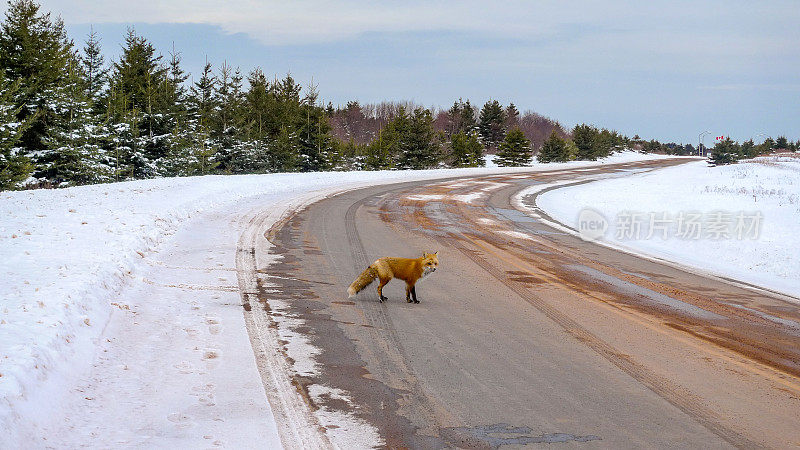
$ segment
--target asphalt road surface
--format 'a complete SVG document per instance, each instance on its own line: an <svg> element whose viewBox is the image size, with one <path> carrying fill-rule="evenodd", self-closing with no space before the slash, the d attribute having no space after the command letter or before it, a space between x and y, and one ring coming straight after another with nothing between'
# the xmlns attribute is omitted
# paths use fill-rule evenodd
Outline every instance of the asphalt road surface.
<svg viewBox="0 0 800 450"><path fill-rule="evenodd" d="M512 206L513 195L533 184L586 177L600 178L632 169L648 170L682 163L680 159L601 166L596 168L404 183L351 191L315 202L269 230L259 230L257 217L253 222L253 241L243 239L239 252L255 256L257 238L269 237L281 262L268 268L271 288L262 287L254 276L255 290L245 296L245 318L269 322L269 299L285 300L304 324L295 330L320 349L317 374L290 379L301 394L317 382L345 391L353 403L331 396L321 404L302 405L349 412L375 426L388 447L435 448L492 448L523 445L604 448L649 448L792 447L800 445L800 307L790 299L596 245L548 225L543 211L527 216ZM420 257L425 252L439 251L440 269L416 286L420 304L405 303L404 283L396 279L383 288L389 302L378 303L375 283L350 300L345 291L350 282L375 259L384 256ZM255 349L264 344L265 335L251 332ZM259 270L256 256L250 257L255 274ZM535 206L535 193L522 201Z"/></svg>

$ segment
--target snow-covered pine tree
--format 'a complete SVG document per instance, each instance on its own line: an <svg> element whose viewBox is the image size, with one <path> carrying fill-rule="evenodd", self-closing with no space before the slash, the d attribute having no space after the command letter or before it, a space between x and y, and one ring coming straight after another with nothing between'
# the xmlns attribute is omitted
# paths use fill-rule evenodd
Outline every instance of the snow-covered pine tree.
<svg viewBox="0 0 800 450"><path fill-rule="evenodd" d="M67 76L64 82L46 94L49 99L48 108L52 116L50 125L42 141L45 148L37 152L35 176L42 181L54 186L69 186L111 181L113 177L110 161L104 147L108 141L108 133L106 125L94 111L91 100L87 96L86 81L77 55L73 54L67 68Z"/></svg>
<svg viewBox="0 0 800 450"><path fill-rule="evenodd" d="M312 84L308 88L306 93L301 102L298 131L299 157L300 170L305 172L310 171L319 171L328 169L333 158L333 148L330 137L330 126L325 110L317 105L318 95L316 86Z"/></svg>
<svg viewBox="0 0 800 450"><path fill-rule="evenodd" d="M270 104L274 102L274 98L271 98L269 83L260 68L254 68L248 75L247 79L249 87L246 93L243 111L245 120L244 138L237 152L237 157L230 163L235 167L237 172L250 173L264 173L270 171L269 142L269 136L268 132Z"/></svg>
<svg viewBox="0 0 800 450"><path fill-rule="evenodd" d="M239 145L243 126L242 104L243 100L242 84L243 78L238 69L234 70L224 61L217 74L216 96L218 100L218 108L212 128L212 137L215 146L218 150L216 158L219 163L218 169L227 173L233 173L234 169L231 163L233 159L238 158L241 149Z"/></svg>
<svg viewBox="0 0 800 450"><path fill-rule="evenodd" d="M188 111L188 97L187 90L184 84L189 77L181 67L182 57L180 52L176 51L174 45L170 52L162 87L159 91L162 97L163 107L161 114L161 119L164 128L167 132L164 136L164 145L167 153L155 162L159 174L166 176L186 175L188 166L192 163L188 154L193 137L190 129L190 119Z"/></svg>
<svg viewBox="0 0 800 450"><path fill-rule="evenodd" d="M217 81L212 71L212 65L206 61L201 77L191 86L188 102L188 119L187 124L188 146L184 147L185 151L187 164L182 169L181 175L198 175L207 174L219 164L214 158L217 149L215 141L211 137L213 123L218 110L218 100L216 94Z"/></svg>
<svg viewBox="0 0 800 450"><path fill-rule="evenodd" d="M34 168L32 163L24 154L24 150L19 144L24 131L30 124L32 117L23 122L18 121L17 117L20 107L15 104L21 82L21 78L14 82L7 81L0 70L0 191L14 189L20 186L22 182L28 179Z"/></svg>
<svg viewBox="0 0 800 450"><path fill-rule="evenodd" d="M67 76L67 64L72 55L73 42L68 39L63 22L60 18L52 19L50 13L40 13L40 5L31 0L13 0L8 3L4 21L0 27L0 66L4 71L5 78L10 82L19 82L19 88L15 90L14 106L17 111L17 122L30 122L19 143L22 156L32 157L45 147L43 141L54 118L53 112L49 109L50 102L49 95L62 84Z"/></svg>
<svg viewBox="0 0 800 450"><path fill-rule="evenodd" d="M105 65L105 59L102 53L101 41L96 32L92 29L85 42L82 53L79 58L85 96L89 106L89 111L80 110L82 128L80 135L82 142L84 154L90 155L90 160L86 162L94 172L92 182L96 183L114 181L114 162L108 152L111 136L109 119L107 115L108 79L109 68Z"/></svg>
<svg viewBox="0 0 800 450"><path fill-rule="evenodd" d="M124 161L118 161L127 177L142 178L152 177L161 174L160 162L166 157L169 151L171 137L174 130L168 113L171 102L174 97L167 75L167 68L161 64L162 56L156 54L155 48L144 38L136 34L134 28L129 28L123 47L123 52L118 61L114 62L110 78L110 117L115 125L114 129L120 140L133 139L125 144L129 149Z"/></svg>

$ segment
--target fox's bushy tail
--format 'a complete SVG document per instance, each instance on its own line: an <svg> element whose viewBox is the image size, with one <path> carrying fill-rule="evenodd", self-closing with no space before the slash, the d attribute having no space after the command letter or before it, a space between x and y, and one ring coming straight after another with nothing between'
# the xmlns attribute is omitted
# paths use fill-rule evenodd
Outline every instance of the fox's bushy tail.
<svg viewBox="0 0 800 450"><path fill-rule="evenodd" d="M352 297L365 288L370 284L377 278L378 274L377 270L371 266L370 266L357 277L349 287L347 291L349 296Z"/></svg>

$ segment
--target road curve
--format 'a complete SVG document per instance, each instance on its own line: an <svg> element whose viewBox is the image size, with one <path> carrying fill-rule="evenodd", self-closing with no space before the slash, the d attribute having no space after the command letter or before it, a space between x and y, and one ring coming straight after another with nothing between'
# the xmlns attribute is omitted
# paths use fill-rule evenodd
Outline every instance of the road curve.
<svg viewBox="0 0 800 450"><path fill-rule="evenodd" d="M436 448L496 448L503 445L550 444L609 448L652 447L752 448L800 446L800 308L783 298L593 244L551 227L545 214L526 215L512 207L514 194L535 183L597 178L679 164L682 160L660 160L577 169L403 183L346 192L311 204L266 231L256 216L237 256L245 313L256 356L277 337L270 301L280 300L289 306L281 313L300 319L291 331L318 348L316 371L283 380L263 362L260 366L268 395L276 383L292 383L306 400L301 407L346 412L374 426L387 447ZM404 302L404 283L394 280L384 290L390 301L379 304L373 285L351 300L344 291L357 274L379 256L419 256L424 251L439 251L440 269L418 286L419 305ZM268 238L280 263L259 262L259 239ZM328 446L328 439L282 435L288 445ZM321 384L347 394L349 402L334 394L312 400L308 391ZM297 400L272 397L271 403L295 402L288 410L297 412ZM299 420L295 415L278 411L276 418Z"/></svg>

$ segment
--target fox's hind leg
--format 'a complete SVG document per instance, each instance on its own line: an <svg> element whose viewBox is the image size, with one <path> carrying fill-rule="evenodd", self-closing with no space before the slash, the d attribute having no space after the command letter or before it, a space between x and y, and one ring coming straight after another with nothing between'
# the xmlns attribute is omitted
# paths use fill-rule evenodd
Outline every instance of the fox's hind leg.
<svg viewBox="0 0 800 450"><path fill-rule="evenodd" d="M390 278L381 278L380 281L379 285L377 289L379 296L379 301L382 302L388 299L386 298L388 297L383 296L382 291L383 286L384 286L392 279Z"/></svg>

